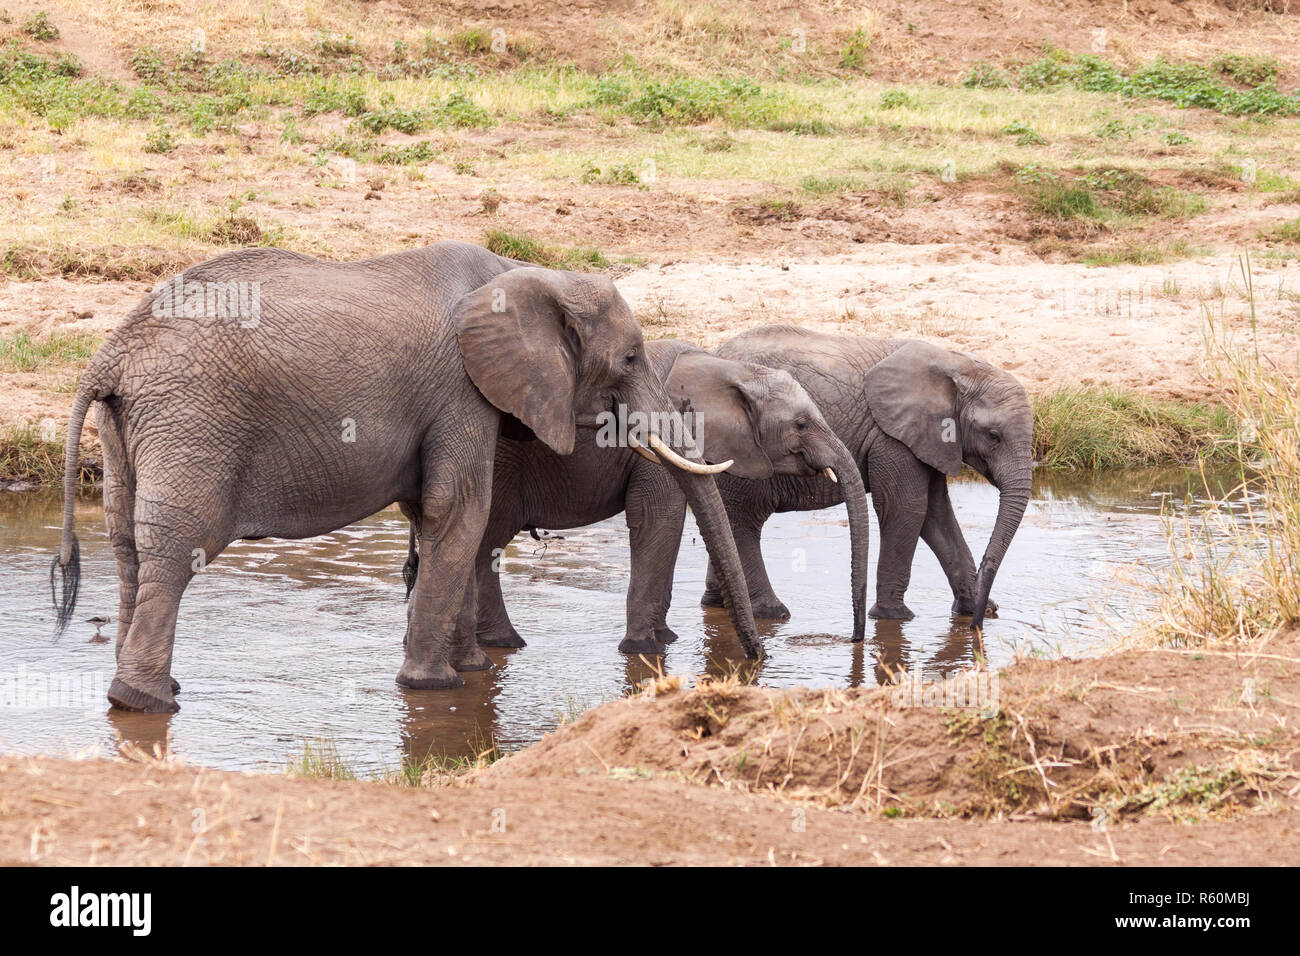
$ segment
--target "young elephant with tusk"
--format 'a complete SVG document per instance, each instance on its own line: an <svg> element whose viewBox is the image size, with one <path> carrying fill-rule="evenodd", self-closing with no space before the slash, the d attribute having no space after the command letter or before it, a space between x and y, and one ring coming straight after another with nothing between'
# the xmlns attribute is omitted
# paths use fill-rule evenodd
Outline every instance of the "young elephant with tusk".
<svg viewBox="0 0 1300 956"><path fill-rule="evenodd" d="M755 480L779 474L837 481L836 467L843 476L855 556L852 598L854 637L861 638L865 619L865 581L869 527L865 491L851 459L803 388L786 372L716 357L682 341L664 340L646 344L647 355L676 408L692 420L692 445L710 465L685 460L651 431L643 442L631 431L621 454L600 448L597 436L579 443L568 457L559 457L541 443L501 439L496 454L491 512L476 561L476 609L468 595L460 626L472 627L479 645L521 647L525 643L512 625L503 600L495 559L520 530L541 527L556 530L580 527L626 512L631 544L631 578L627 594L626 630L618 649L627 654L661 654L676 635L666 624L674 570L685 520L686 500L666 473L665 462L681 469ZM418 564L413 548L406 569L409 581Z"/></svg>

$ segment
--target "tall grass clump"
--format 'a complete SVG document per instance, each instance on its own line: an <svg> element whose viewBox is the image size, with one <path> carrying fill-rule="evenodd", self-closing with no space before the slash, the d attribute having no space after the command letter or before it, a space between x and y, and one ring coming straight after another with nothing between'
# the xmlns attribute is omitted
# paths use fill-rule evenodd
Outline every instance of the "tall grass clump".
<svg viewBox="0 0 1300 956"><path fill-rule="evenodd" d="M0 481L15 481L54 485L63 481L64 447L61 434L55 439L42 435L40 427L34 425L11 426L0 432ZM93 484L101 474L98 465L90 456L83 455L80 461L79 482L88 485Z"/></svg>
<svg viewBox="0 0 1300 956"><path fill-rule="evenodd" d="M1230 447L1238 482L1225 494L1202 474L1204 501L1193 515L1189 507L1166 523L1172 562L1157 578L1158 614L1153 626L1157 641L1170 646L1195 647L1222 642L1262 642L1300 623L1300 380L1294 366L1278 365L1254 351L1235 348L1228 341L1221 323L1210 319L1212 364L1232 412L1241 425Z"/></svg>
<svg viewBox="0 0 1300 956"><path fill-rule="evenodd" d="M302 752L291 758L286 769L287 775L319 779L344 780L356 780L357 776L339 753L335 741L322 738L315 740L304 740Z"/></svg>
<svg viewBox="0 0 1300 956"><path fill-rule="evenodd" d="M1098 388L1067 386L1033 397L1035 458L1041 467L1057 469L1083 469L1164 465L1219 458L1224 454L1225 442L1235 431L1232 417L1227 408L1193 403L1159 401L1132 391L1112 387Z"/></svg>

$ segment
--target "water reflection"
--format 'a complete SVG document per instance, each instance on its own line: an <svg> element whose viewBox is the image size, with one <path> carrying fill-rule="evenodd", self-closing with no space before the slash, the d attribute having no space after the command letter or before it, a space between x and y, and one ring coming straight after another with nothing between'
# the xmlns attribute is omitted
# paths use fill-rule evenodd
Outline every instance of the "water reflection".
<svg viewBox="0 0 1300 956"><path fill-rule="evenodd" d="M403 755L473 754L492 739L508 750L533 742L568 715L621 695L659 671L726 677L745 667L745 678L770 686L874 686L903 669L946 675L983 657L999 667L1018 649L1079 655L1097 651L1148 607L1143 575L1168 559L1160 513L1201 497L1199 477L1174 470L1109 473L1101 476L1037 475L1032 503L996 582L1000 615L986 621L985 647L947 613L952 600L938 563L924 546L918 549L908 601L917 617L909 622L870 622L863 644L850 644L847 523L842 510L775 516L764 533L764 550L775 589L794 614L788 622L760 622L760 635L772 656L757 666L745 662L724 611L699 608L707 556L692 522L687 524L668 624L681 636L660 662L619 655L629 560L622 518L541 542L521 535L505 554L503 587L515 626L530 644L520 650L489 650L497 669L465 674L466 686L450 692L413 691L395 686L405 616L400 570L406 548L406 522L392 509L334 534L310 540L238 543L195 580L181 605L175 659L182 711L173 717L111 712L102 696L59 707L0 708L0 749L63 754L95 747L114 753L124 740L145 752L170 744L183 759L223 768L279 770L307 738L328 737L351 767L362 772L396 768ZM113 645L90 643L95 628L85 618L116 615L115 567L96 498L77 502L84 572L76 622L60 642L53 644L47 565L58 541L59 497L51 493L0 494L0 673L94 675L106 687L113 669ZM997 493L982 481L955 481L952 498L974 554L981 554L996 513ZM1230 474L1211 478L1226 489L1237 482Z"/></svg>

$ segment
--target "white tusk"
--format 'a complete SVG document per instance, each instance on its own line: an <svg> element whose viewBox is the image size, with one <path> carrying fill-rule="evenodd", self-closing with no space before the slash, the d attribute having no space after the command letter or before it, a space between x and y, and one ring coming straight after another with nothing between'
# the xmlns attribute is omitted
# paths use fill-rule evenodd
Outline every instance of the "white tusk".
<svg viewBox="0 0 1300 956"><path fill-rule="evenodd" d="M629 435L629 442L631 447L642 457L651 462L659 465L663 464L659 457L639 443L635 438Z"/></svg>
<svg viewBox="0 0 1300 956"><path fill-rule="evenodd" d="M821 474L826 477L834 483L838 483L838 479L834 471L831 467L827 466L821 470Z"/></svg>
<svg viewBox="0 0 1300 956"><path fill-rule="evenodd" d="M680 456L669 447L656 435L651 433L648 438L651 448L669 463L682 470L697 474L714 475L725 471L735 462L731 460L712 465L694 463Z"/></svg>

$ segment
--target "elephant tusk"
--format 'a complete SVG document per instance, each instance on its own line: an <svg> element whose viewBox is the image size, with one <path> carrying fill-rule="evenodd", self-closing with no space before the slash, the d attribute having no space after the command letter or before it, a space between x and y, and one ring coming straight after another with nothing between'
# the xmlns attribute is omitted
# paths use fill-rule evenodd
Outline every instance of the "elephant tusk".
<svg viewBox="0 0 1300 956"><path fill-rule="evenodd" d="M838 479L834 471L831 467L828 466L823 468L820 473L834 483L838 483Z"/></svg>
<svg viewBox="0 0 1300 956"><path fill-rule="evenodd" d="M633 437L629 435L629 443L633 450L642 457L651 462L660 465L664 464L659 457L645 447Z"/></svg>
<svg viewBox="0 0 1300 956"><path fill-rule="evenodd" d="M669 463L682 470L696 474L713 475L726 471L735 461L729 460L715 465L700 464L690 461L677 454L656 435L651 433L648 439L651 447L655 452Z"/></svg>

